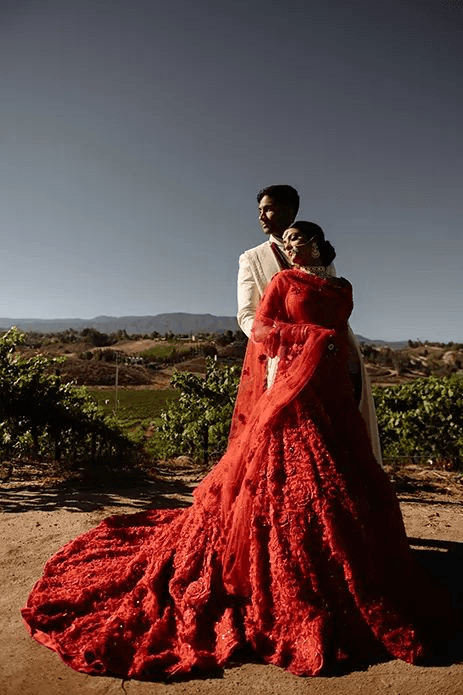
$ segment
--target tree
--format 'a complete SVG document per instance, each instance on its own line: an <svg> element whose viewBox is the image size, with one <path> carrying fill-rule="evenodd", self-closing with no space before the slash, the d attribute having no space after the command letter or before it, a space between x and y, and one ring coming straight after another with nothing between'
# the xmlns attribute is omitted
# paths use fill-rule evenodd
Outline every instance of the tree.
<svg viewBox="0 0 463 695"><path fill-rule="evenodd" d="M91 327L81 330L81 336L85 338L89 343L95 347L106 347L111 345L116 342L116 338L113 336L108 336L107 334L99 332L99 331Z"/></svg>

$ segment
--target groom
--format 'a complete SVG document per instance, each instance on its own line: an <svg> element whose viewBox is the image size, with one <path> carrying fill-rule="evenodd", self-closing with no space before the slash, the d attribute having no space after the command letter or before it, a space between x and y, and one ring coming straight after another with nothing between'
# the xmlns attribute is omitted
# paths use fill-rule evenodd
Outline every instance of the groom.
<svg viewBox="0 0 463 695"><path fill-rule="evenodd" d="M294 221L299 208L299 193L290 185L274 185L262 189L257 195L259 219L262 230L269 237L265 242L244 252L239 259L238 286L238 309L237 320L242 331L249 337L258 303L266 287L275 273L291 266L284 250L282 238L283 233ZM359 370L361 393L359 408L366 424L375 456L381 464L381 454L375 409L369 381L357 341L352 332L350 332L354 362ZM331 266L333 275L335 275L335 267Z"/></svg>
<svg viewBox="0 0 463 695"><path fill-rule="evenodd" d="M294 221L299 208L299 193L290 185L275 185L262 189L257 195L259 219L263 232L268 236L268 240L258 246L245 251L240 257L239 262L238 285L238 325L249 338L258 302L270 280L277 271L290 266L283 247L282 234Z"/></svg>

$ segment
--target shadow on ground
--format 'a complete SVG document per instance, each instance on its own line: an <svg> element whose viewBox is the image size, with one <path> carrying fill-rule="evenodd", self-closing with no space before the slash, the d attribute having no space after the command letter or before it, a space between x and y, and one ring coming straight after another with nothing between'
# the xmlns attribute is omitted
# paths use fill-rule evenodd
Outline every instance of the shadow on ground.
<svg viewBox="0 0 463 695"><path fill-rule="evenodd" d="M445 652L441 656L441 661L445 663L457 663L463 660L463 543L445 540L409 537L410 544L420 565L424 568L427 574L432 577L447 590L450 598L451 612L455 635L451 641L445 645Z"/></svg>
<svg viewBox="0 0 463 695"><path fill-rule="evenodd" d="M153 508L172 508L185 507L191 505L191 494L201 478L195 470L182 470L174 471L161 469L156 476L140 478L140 475L135 475L132 481L128 475L124 480L110 479L87 484L74 481L48 482L38 479L17 479L0 486L0 513L18 513L32 511L50 511L91 512L111 507L116 514L119 507L126 513L131 509L135 512Z"/></svg>

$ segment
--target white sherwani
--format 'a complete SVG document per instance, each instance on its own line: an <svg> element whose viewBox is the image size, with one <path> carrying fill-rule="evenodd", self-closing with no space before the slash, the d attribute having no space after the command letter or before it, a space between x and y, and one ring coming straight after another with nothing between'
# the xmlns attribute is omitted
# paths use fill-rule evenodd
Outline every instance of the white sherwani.
<svg viewBox="0 0 463 695"><path fill-rule="evenodd" d="M250 335L258 303L268 284L275 273L279 272L280 267L270 244L274 243L284 252L282 241L270 235L268 240L258 246L245 251L239 258L238 289L238 309L237 320L242 331L249 337ZM359 408L367 426L373 450L378 462L382 461L376 416L369 379L366 373L358 342L350 330L351 340L360 361L362 384L362 393ZM333 266L333 276L335 271ZM273 371L272 367L269 371Z"/></svg>

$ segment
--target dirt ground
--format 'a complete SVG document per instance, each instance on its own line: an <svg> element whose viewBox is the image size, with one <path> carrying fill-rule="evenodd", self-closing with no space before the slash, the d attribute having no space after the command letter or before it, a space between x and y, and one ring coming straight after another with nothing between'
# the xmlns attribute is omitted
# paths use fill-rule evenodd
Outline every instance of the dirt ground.
<svg viewBox="0 0 463 695"><path fill-rule="evenodd" d="M63 664L57 655L34 642L23 627L19 613L35 580L40 576L43 565L49 556L71 538L95 525L111 513L137 511L148 508L189 504L191 490L198 482L196 473L180 462L175 470L160 470L158 479L133 489L97 491L65 488L28 479L11 479L0 488L0 695L111 695L115 694L222 695L368 695L463 695L463 634L449 647L452 657L449 664L423 667L411 666L399 661L391 661L340 676L309 678L298 678L276 667L250 663L225 670L223 674L210 674L202 679L170 684L141 682L89 676L75 672ZM407 531L419 560L448 585L460 610L463 606L463 597L460 590L463 574L463 484L456 474L412 469L396 480Z"/></svg>

